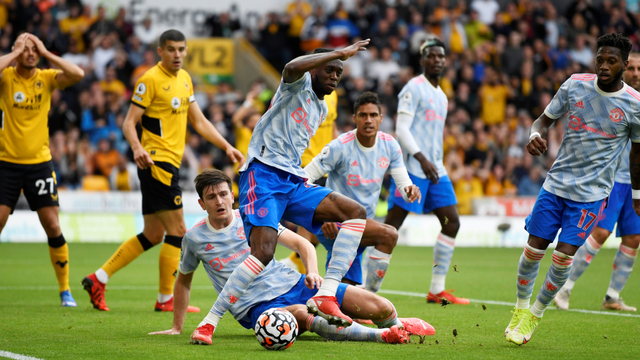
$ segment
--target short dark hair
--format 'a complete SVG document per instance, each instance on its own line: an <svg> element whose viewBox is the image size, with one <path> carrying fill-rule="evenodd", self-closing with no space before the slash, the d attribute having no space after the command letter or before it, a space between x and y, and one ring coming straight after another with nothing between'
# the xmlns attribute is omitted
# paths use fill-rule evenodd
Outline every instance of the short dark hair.
<svg viewBox="0 0 640 360"><path fill-rule="evenodd" d="M607 46L608 47L614 47L620 49L623 61L628 61L629 54L632 50L633 46L632 42L626 37L621 34L615 33L611 33L600 36L597 40L597 49Z"/></svg>
<svg viewBox="0 0 640 360"><path fill-rule="evenodd" d="M426 49L432 47L442 47L445 51L446 53L446 47L444 43L444 42L437 38L433 38L425 41L420 47L420 52L421 56L424 55Z"/></svg>
<svg viewBox="0 0 640 360"><path fill-rule="evenodd" d="M367 92L362 93L356 100L354 104L354 115L357 115L358 110L360 106L367 104L373 104L377 105L378 108L381 115L381 104L379 98L377 94L373 92L365 91Z"/></svg>
<svg viewBox="0 0 640 360"><path fill-rule="evenodd" d="M314 54L325 53L332 52L333 50L326 48L317 48L311 53Z"/></svg>
<svg viewBox="0 0 640 360"><path fill-rule="evenodd" d="M167 41L174 41L176 42L185 41L186 44L186 38L183 33L178 30L172 29L171 29L162 33L159 39L159 47L164 48L166 44Z"/></svg>
<svg viewBox="0 0 640 360"><path fill-rule="evenodd" d="M226 182L230 190L232 189L232 181L230 177L222 171L217 169L205 169L194 179L195 187L200 199L204 200L203 198L205 189L209 187L216 186L222 183Z"/></svg>

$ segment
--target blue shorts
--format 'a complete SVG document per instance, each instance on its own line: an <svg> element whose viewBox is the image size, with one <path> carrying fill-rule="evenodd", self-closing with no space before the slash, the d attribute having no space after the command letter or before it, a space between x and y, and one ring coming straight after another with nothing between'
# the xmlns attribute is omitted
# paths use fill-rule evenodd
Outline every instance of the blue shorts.
<svg viewBox="0 0 640 360"><path fill-rule="evenodd" d="M625 184L616 182L609 197L609 204L603 213L599 220L598 227L605 229L612 233L616 222L618 224L616 232L616 237L640 234L640 218L635 212L633 206L633 200L631 194L631 184Z"/></svg>
<svg viewBox="0 0 640 360"><path fill-rule="evenodd" d="M437 184L433 184L431 180L419 178L409 173L409 177L414 184L419 187L422 197L420 202L408 203L402 197L401 193L397 190L396 185L393 179L391 180L390 193L388 201L388 208L391 209L395 204L407 211L420 214L427 214L437 209L452 205L458 205L453 186L448 176L441 177Z"/></svg>
<svg viewBox="0 0 640 360"><path fill-rule="evenodd" d="M261 163L254 160L240 175L239 188L240 213L243 221L245 233L249 242L252 226L269 227L277 230L279 222L283 219L303 227L313 233L321 229L323 222L313 222L313 216L320 202L333 191L320 186L307 184L304 179L284 171Z"/></svg>
<svg viewBox="0 0 640 360"><path fill-rule="evenodd" d="M542 187L531 213L525 220L525 229L530 234L552 242L555 240L558 230L562 228L558 241L576 246L582 246L597 224L607 202L606 199L586 203L573 201L560 197L548 192Z"/></svg>
<svg viewBox="0 0 640 360"><path fill-rule="evenodd" d="M357 284L362 284L362 256L364 251L367 247L359 247L356 256L353 261L350 268L343 278L354 282ZM324 246L327 251L327 258L325 266L325 270L328 268L331 257L333 245L334 245L335 239L332 240L325 237L322 231L315 234L319 242Z"/></svg>
<svg viewBox="0 0 640 360"><path fill-rule="evenodd" d="M305 286L305 275L301 275L300 279L297 284L286 293L269 301L267 301L257 304L250 308L246 316L238 322L247 329L253 329L260 315L266 310L274 308L284 308L291 305L306 304L307 301L317 293L317 289L311 290ZM338 285L336 296L339 305L341 306L345 293L346 289L348 285L342 283ZM250 318L250 322L246 320Z"/></svg>

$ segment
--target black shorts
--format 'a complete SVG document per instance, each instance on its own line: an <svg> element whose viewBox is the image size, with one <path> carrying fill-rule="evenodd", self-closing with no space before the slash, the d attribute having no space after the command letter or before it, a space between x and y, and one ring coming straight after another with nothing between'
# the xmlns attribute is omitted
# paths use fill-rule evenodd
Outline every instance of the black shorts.
<svg viewBox="0 0 640 360"><path fill-rule="evenodd" d="M318 186L326 187L327 178L326 176L321 178L320 178L315 181L314 182L315 185L320 185Z"/></svg>
<svg viewBox="0 0 640 360"><path fill-rule="evenodd" d="M46 162L37 164L19 164L2 161L0 161L0 204L8 206L13 210L19 198L21 191L23 191L31 210L35 211L41 208L49 206L59 206L58 197L57 182L52 160Z"/></svg>
<svg viewBox="0 0 640 360"><path fill-rule="evenodd" d="M143 215L153 214L162 210L174 210L182 208L182 193L179 184L178 168L169 163L165 162L154 161L155 164L144 170L138 168L138 174L142 196L142 211Z"/></svg>

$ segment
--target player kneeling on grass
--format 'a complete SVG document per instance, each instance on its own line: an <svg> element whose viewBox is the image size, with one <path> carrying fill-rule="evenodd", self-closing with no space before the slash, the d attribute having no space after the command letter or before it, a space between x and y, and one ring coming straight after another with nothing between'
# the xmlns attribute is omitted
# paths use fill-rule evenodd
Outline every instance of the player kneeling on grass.
<svg viewBox="0 0 640 360"><path fill-rule="evenodd" d="M315 294L322 281L318 273L315 249L306 239L280 226L278 233L278 242L284 246L299 253L307 269L307 276L303 275L276 261L271 261L257 277L241 298L230 298L232 305L230 311L236 320L247 329L253 329L258 318L265 310L278 307L287 309L297 318L300 332L308 330L332 340L373 341L391 343L408 343L410 334L421 335L432 335L436 333L431 325L417 318L399 319L391 302L370 292L343 284L338 287L337 298L342 311L350 315L371 320L382 329L373 329L356 324L342 329L329 324L324 318L307 313L306 301ZM201 261L216 291L221 292L231 273L248 259L250 250L239 213L233 210L234 196L231 190L231 179L220 170L205 170L195 179L200 205L209 215L188 231L183 240L182 255L174 292L174 314L173 327L168 330L150 334L181 334L189 300L193 273ZM191 335L191 344L211 344L214 326L208 323L206 318Z"/></svg>
<svg viewBox="0 0 640 360"><path fill-rule="evenodd" d="M361 263L363 250L368 246L375 246L373 250L368 252L366 290L377 292L380 288L390 262L391 255L398 238L397 230L391 225L381 224L373 220L385 173L389 172L396 182L399 192L408 203L421 200L421 193L417 186L413 185L403 161L400 146L392 136L378 130L382 119L381 106L377 94L370 92L365 92L355 101L353 118L357 128L342 135L328 144L305 168L310 184L328 174L326 187L355 200L366 208L367 214L367 221L357 254L342 282L353 284L362 284L362 267ZM328 250L327 267L330 261L339 224L328 222L322 226L322 231L315 234L318 240Z"/></svg>

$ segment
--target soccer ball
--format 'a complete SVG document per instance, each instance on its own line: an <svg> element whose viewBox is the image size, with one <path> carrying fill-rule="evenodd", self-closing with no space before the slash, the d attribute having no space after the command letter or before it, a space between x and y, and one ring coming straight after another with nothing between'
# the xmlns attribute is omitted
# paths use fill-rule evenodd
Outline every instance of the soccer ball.
<svg viewBox="0 0 640 360"><path fill-rule="evenodd" d="M294 342L298 334L298 326L297 321L291 312L280 308L274 308L265 311L261 314L256 323L254 329L257 340L266 350L283 350L289 348Z"/></svg>

